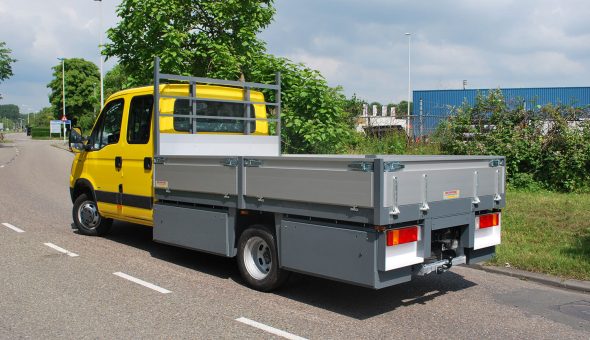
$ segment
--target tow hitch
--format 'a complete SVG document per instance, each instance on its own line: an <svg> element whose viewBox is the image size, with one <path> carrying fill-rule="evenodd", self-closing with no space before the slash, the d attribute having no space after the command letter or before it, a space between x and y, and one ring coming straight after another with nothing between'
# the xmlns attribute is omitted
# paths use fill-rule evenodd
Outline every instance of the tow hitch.
<svg viewBox="0 0 590 340"><path fill-rule="evenodd" d="M460 256L450 259L446 259L426 264L421 265L416 275L423 276L435 272L438 274L441 274L447 271L454 265L465 264L466 262L466 256Z"/></svg>

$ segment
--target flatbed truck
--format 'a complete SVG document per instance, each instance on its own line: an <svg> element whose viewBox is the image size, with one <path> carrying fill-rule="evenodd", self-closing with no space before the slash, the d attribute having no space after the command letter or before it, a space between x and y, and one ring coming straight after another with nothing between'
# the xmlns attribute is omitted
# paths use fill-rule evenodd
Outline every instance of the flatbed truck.
<svg viewBox="0 0 590 340"><path fill-rule="evenodd" d="M246 284L256 290L269 291L278 288L292 271L376 289L411 281L413 276L446 272L452 265L476 263L491 258L501 240L501 210L505 205L505 158L497 156L323 155L281 155L281 95L280 74L274 85L162 74L155 59L154 86L121 91L109 97L88 138L83 138L79 129L72 129L70 144L75 154L70 179L74 225L82 235L102 235L108 231L113 220L129 221L153 227L153 241L237 259L238 268ZM274 94L274 102L266 102L262 90Z"/></svg>

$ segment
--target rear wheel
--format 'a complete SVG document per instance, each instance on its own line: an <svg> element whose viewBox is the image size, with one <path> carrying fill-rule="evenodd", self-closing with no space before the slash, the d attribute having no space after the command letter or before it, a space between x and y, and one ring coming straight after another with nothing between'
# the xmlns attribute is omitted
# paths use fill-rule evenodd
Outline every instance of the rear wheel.
<svg viewBox="0 0 590 340"><path fill-rule="evenodd" d="M274 235L264 226L257 225L249 228L244 231L239 238L237 260L238 258L238 265L241 275L246 282L248 286L260 291L270 291L275 289L282 285L288 276L288 272L279 268L278 263L278 254Z"/></svg>
<svg viewBox="0 0 590 340"><path fill-rule="evenodd" d="M106 234L110 229L112 224L112 220L103 218L100 214L96 202L86 194L81 194L75 201L73 207L73 217L74 223L78 230L84 235L99 236Z"/></svg>

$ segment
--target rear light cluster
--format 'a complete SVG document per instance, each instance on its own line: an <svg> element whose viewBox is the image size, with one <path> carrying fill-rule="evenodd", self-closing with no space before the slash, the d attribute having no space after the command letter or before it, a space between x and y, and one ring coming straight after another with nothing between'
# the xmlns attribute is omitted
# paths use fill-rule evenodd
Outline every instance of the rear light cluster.
<svg viewBox="0 0 590 340"><path fill-rule="evenodd" d="M481 229L498 226L500 223L500 214L498 213L491 213L493 214L480 215L477 220L479 221L478 226L477 224L477 229Z"/></svg>
<svg viewBox="0 0 590 340"><path fill-rule="evenodd" d="M412 226L411 227L407 227L399 229L388 230L386 236L387 234L387 246L391 246L413 242L418 241L419 239L419 226Z"/></svg>

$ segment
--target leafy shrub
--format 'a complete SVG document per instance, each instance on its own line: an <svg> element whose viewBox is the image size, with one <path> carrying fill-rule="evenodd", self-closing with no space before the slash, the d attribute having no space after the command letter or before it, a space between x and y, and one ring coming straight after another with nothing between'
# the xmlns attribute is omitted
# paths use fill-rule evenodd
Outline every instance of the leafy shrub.
<svg viewBox="0 0 590 340"><path fill-rule="evenodd" d="M564 192L583 191L590 187L590 123L586 120L579 120L581 116L588 117L588 110L563 105L538 107L532 110L526 110L522 107L508 107L500 90L490 92L488 96L478 96L475 105L462 105L453 116L439 126L433 138L440 144L441 151L446 154L487 155L502 155L506 157L507 178L511 187L535 190L542 188Z"/></svg>

